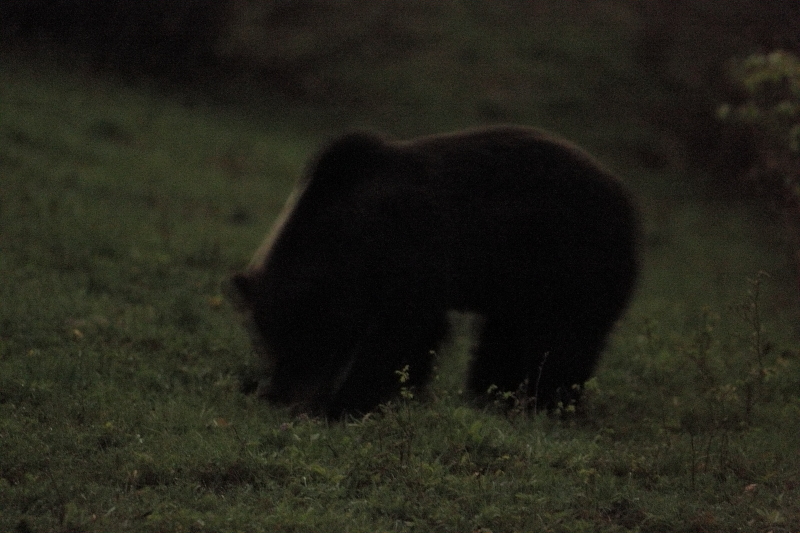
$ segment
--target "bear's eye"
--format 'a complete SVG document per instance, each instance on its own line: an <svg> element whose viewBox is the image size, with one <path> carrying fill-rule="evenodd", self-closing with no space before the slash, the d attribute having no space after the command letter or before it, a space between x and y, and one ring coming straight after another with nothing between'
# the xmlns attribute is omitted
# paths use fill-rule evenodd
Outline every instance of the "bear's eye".
<svg viewBox="0 0 800 533"><path fill-rule="evenodd" d="M240 273L234 275L231 279L232 284L237 296L246 302L251 302L253 297L252 290L252 280L245 274Z"/></svg>

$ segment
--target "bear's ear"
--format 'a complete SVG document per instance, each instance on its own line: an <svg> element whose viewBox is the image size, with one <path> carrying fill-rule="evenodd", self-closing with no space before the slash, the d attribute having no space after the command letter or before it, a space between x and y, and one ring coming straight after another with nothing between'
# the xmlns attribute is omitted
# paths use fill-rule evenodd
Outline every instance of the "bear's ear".
<svg viewBox="0 0 800 533"><path fill-rule="evenodd" d="M355 132L346 135L332 142L328 147L320 153L305 179L316 186L333 187L340 191L359 184L375 174L385 163L390 152L390 145L381 137L375 134L366 132Z"/></svg>

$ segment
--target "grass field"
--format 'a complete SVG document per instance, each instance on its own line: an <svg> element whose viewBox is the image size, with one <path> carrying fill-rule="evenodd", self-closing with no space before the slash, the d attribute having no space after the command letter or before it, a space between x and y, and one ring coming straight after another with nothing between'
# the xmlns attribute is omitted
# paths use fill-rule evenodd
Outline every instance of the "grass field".
<svg viewBox="0 0 800 533"><path fill-rule="evenodd" d="M4 58L0 62L0 532L225 531L615 532L620 531L730 532L799 532L800 528L800 375L797 280L788 267L788 247L781 225L760 204L709 196L705 177L693 168L646 169L631 156L631 147L656 136L633 117L609 109L586 116L595 92L560 92L591 58L604 73L629 72L624 53L608 41L609 56L598 59L590 47L571 44L548 75L559 84L542 83L526 101L519 92L487 101L477 87L446 104L429 79L412 87L421 115L409 104L394 116L389 105L354 111L294 107L276 97L259 108L225 107L197 94L163 90L149 83L124 84L111 76ZM455 340L441 351L438 376L427 399L400 400L363 419L332 422L292 416L239 391L241 373L254 363L248 334L225 294L228 275L247 263L316 146L331 133L357 124L380 127L399 134L425 133L487 121L487 105L500 102L502 119L539 124L570 135L614 167L637 195L646 227L643 275L634 303L618 329L580 408L554 417L473 409L461 396L458 375L464 371L470 321L457 319ZM469 61L492 62L473 53ZM636 89L655 94L659 86Z"/></svg>

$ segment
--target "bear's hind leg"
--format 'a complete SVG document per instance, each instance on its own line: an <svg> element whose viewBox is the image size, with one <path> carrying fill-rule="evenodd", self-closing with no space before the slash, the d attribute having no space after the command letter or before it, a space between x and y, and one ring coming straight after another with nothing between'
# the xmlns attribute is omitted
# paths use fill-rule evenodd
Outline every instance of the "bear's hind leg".
<svg viewBox="0 0 800 533"><path fill-rule="evenodd" d="M579 396L579 390L572 385L581 385L590 377L603 344L603 336L591 335L569 328L564 328L563 324L554 324L540 318L523 320L504 317L492 317L486 321L468 373L468 388L481 405L499 399L503 393L512 393L515 397L507 404L512 405L515 400L525 402L529 408L550 409L562 401L565 405Z"/></svg>

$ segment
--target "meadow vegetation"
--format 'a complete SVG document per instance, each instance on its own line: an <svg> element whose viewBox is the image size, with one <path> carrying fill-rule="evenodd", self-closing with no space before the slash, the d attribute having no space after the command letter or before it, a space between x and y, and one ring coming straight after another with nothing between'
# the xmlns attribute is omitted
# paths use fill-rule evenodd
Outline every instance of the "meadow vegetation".
<svg viewBox="0 0 800 533"><path fill-rule="evenodd" d="M131 80L38 57L0 55L0 532L225 531L722 532L800 532L800 371L797 276L785 224L763 202L710 189L713 178L680 158L638 114L669 91L638 68L630 51L632 21L626 11L605 11L579 24L568 18L542 18L536 32L498 24L486 40L479 23L493 24L466 10L454 10L451 44L360 71L354 59L336 65L362 84L386 89L370 102L298 102L280 94L225 106L219 95ZM333 422L291 415L239 390L255 361L249 337L226 293L229 274L247 263L316 146L330 134L358 125L406 136L500 120L544 126L579 141L615 169L636 194L645 224L643 275L632 307L619 326L582 403L552 415L474 408L462 397L461 380L474 328L471 316L453 316L454 339L437 353L437 375L429 392L410 391L366 417ZM461 84L465 64L480 74ZM663 154L661 165L643 152Z"/></svg>

